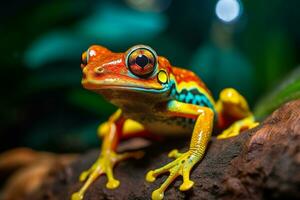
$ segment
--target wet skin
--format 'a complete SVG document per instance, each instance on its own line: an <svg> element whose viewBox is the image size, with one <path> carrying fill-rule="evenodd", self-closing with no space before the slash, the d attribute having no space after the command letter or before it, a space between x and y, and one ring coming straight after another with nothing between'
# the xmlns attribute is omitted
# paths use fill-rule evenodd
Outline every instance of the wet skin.
<svg viewBox="0 0 300 200"><path fill-rule="evenodd" d="M152 199L156 200L163 199L165 190L178 176L183 176L183 182L179 188L182 192L191 189L194 183L190 178L190 172L193 166L202 159L210 139L213 128L223 132L216 138L224 139L238 135L240 131L254 127L258 125L253 116L244 97L232 88L227 88L221 91L218 101L215 102L210 92L200 78L191 71L172 66L166 58L157 55L151 47L143 45L137 45L122 53L115 53L100 45L94 45L82 54L82 62L81 66L83 74L82 83L83 87L100 94L110 102L120 108L106 121L98 126L98 134L103 140L100 155L92 167L80 175L80 181L85 181L80 190L72 195L72 200L84 199L84 194L90 185L101 175L107 174L107 188L114 189L118 187L120 183L113 175L113 169L116 163L128 158L140 158L144 155L142 151L120 153L116 152L117 145L122 139L134 137L146 137L150 138L154 135L170 136L192 135L188 152L179 153L175 148L167 155L175 160L157 169L149 171L146 175L146 181L152 182L161 174L169 172L169 176L159 188L152 192Z"/></svg>

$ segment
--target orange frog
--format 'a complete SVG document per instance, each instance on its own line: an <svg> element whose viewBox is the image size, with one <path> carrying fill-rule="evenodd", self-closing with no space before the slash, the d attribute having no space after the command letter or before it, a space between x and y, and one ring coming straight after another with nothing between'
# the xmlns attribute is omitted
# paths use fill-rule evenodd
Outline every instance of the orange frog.
<svg viewBox="0 0 300 200"><path fill-rule="evenodd" d="M172 66L166 58L157 55L153 49L144 45L137 45L131 48L124 53L115 53L102 46L94 45L82 54L82 69L83 73L82 84L84 88L98 93L119 108L106 122L101 124L98 129L98 134L103 140L100 156L91 167L80 175L80 181L85 181L81 189L72 195L72 200L81 200L89 186L101 175L106 174L108 181L106 187L113 190L118 187L120 183L113 175L113 169L116 163L131 157L138 159L143 156L143 151L121 153L117 153L116 149L119 141L126 137L145 136L152 134L164 136L190 134L191 138L189 150L182 153L175 149L167 155L175 160L160 168L149 171L146 175L147 182L153 182L158 175L169 172L169 176L160 187L152 192L152 199L156 200L163 199L165 190L178 176L182 176L183 182L179 188L182 192L191 189L194 183L190 178L190 173L193 166L202 159L212 134L213 127L223 131L217 138L222 139L238 135L241 130L249 129L258 125L249 109L247 102L235 89L228 88L221 91L219 99L216 103L210 92L200 78L191 71Z"/></svg>

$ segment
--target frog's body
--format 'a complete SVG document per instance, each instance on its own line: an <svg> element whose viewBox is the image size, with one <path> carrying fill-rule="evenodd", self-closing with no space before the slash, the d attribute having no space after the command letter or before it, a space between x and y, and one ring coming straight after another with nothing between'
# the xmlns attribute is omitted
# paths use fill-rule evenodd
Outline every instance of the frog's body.
<svg viewBox="0 0 300 200"><path fill-rule="evenodd" d="M81 181L87 180L79 192L73 194L72 200L82 199L85 191L96 178L102 174L106 174L108 178L107 187L111 189L118 187L119 183L113 176L113 167L119 161L131 157L140 158L143 152L135 152L119 154L115 152L119 140L126 137L147 136L154 134L165 136L178 136L192 134L190 149L184 153L179 153L176 149L170 152L168 157L174 157L174 161L161 168L148 172L146 180L152 183L159 174L170 172L169 178L156 190L152 194L152 199L162 199L166 188L179 175L183 176L183 183L179 189L183 191L188 190L193 186L193 182L189 179L189 173L193 166L202 159L214 126L217 130L225 130L217 138L226 138L238 135L241 129L248 129L257 125L248 107L246 100L235 90L231 88L224 89L221 93L219 101L215 102L210 92L202 81L191 71L171 66L167 59L156 55L155 51L148 46L140 45L134 46L125 53L114 53L103 47L94 45L82 55L83 63L82 62L83 76L82 83L85 88L95 91L120 108L120 109L111 116L108 121L99 126L98 133L103 139L102 149L100 157L90 169L82 173L80 177Z"/></svg>
<svg viewBox="0 0 300 200"><path fill-rule="evenodd" d="M179 102L187 103L211 108L215 113L215 103L208 89L207 90L201 80L197 78L195 74L189 71L183 69L172 67L173 74L170 78L169 89L164 100L153 105L153 100L149 99L148 102L144 99L144 94L140 95L133 93L133 99L128 98L131 94L127 93L127 98L128 102L126 104L124 101L120 103L115 100L115 104L119 105L119 107L123 110L123 114L125 118L134 120L140 123L144 126L146 130L154 134L165 135L182 135L191 134L194 126L195 120L189 118L165 115L165 113L157 112L152 111L157 107L167 106L163 105L172 100L175 100ZM185 80L189 80L189 78L193 78L195 80L189 82L183 81L183 77ZM115 98L120 100L120 97ZM113 91L108 92L112 93Z"/></svg>

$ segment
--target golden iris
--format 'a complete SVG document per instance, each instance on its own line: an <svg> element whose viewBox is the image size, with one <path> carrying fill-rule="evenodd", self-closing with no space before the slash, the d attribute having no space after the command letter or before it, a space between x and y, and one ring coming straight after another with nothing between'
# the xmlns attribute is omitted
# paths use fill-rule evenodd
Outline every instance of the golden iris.
<svg viewBox="0 0 300 200"><path fill-rule="evenodd" d="M129 53L131 54L129 54L127 57L127 65L130 71L135 75L141 77L147 77L151 75L154 71L156 66L156 59L155 55L151 50L144 48L139 48Z"/></svg>

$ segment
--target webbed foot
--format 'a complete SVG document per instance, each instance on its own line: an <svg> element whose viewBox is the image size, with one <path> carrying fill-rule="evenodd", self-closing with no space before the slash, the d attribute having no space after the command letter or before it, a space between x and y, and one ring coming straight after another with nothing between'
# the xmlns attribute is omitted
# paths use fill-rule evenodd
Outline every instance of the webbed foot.
<svg viewBox="0 0 300 200"><path fill-rule="evenodd" d="M157 176L166 172L169 172L169 176L165 181L159 188L152 192L152 199L155 200L160 200L164 198L164 193L168 186L180 175L183 177L183 182L179 188L181 191L185 191L190 189L194 184L194 182L190 180L190 172L193 166L200 160L199 156L198 156L191 151L190 150L184 153L180 153L176 150L174 150L170 152L168 156L172 158L175 158L175 160L171 162L160 168L153 170L149 171L146 176L146 180L149 182L154 182Z"/></svg>
<svg viewBox="0 0 300 200"><path fill-rule="evenodd" d="M86 181L79 191L74 193L71 198L73 200L82 200L85 192L89 187L95 180L95 179L101 175L106 174L108 180L106 186L109 189L114 189L118 187L120 183L117 179L114 178L113 173L113 169L115 165L116 164L121 161L129 158L133 158L138 159L142 157L143 157L144 153L141 151L137 151L135 152L130 152L119 154L118 154L114 152L109 152L101 153L101 154L97 160L92 166L91 168L86 171L82 172L79 178L80 182Z"/></svg>
<svg viewBox="0 0 300 200"><path fill-rule="evenodd" d="M233 123L230 127L225 130L219 135L218 134L217 139L224 139L232 137L239 135L241 131L253 128L259 125L259 123L255 121L254 117L252 116L250 116L248 117Z"/></svg>

